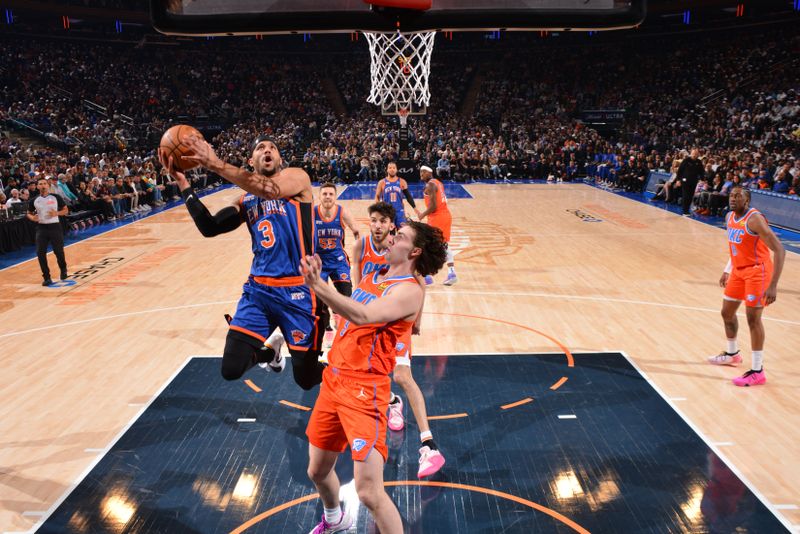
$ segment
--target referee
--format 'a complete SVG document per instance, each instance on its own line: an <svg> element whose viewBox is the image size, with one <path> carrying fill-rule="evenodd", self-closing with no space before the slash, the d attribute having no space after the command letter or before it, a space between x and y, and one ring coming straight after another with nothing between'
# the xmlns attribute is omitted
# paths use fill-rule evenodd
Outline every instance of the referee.
<svg viewBox="0 0 800 534"><path fill-rule="evenodd" d="M44 280L42 286L48 286L53 283L47 261L47 252L48 244L51 244L60 270L60 280L68 278L67 267L64 252L64 245L63 230L58 217L68 214L68 209L62 197L50 193L49 181L45 178L40 178L37 183L39 195L32 203L27 217L32 221L38 223L36 234L37 255Z"/></svg>

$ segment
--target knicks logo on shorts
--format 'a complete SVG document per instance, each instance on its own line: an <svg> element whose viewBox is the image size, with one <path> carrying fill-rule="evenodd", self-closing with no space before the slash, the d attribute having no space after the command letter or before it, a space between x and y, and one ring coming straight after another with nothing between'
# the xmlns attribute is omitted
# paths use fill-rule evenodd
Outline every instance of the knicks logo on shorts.
<svg viewBox="0 0 800 534"><path fill-rule="evenodd" d="M340 280L345 281L349 280L349 275L346 273L341 273L340 276Z"/></svg>
<svg viewBox="0 0 800 534"><path fill-rule="evenodd" d="M291 332L292 338L294 343L297 344L301 342L306 338L306 334L301 331L297 330L292 330Z"/></svg>
<svg viewBox="0 0 800 534"><path fill-rule="evenodd" d="M367 444L366 440L360 438L356 438L353 442L352 449L353 447L353 451L358 452L364 448Z"/></svg>

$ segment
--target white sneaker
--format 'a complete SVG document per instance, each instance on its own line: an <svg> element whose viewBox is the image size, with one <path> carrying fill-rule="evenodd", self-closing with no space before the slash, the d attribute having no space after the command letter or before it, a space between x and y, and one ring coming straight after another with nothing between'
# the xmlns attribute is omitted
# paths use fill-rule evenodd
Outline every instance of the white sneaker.
<svg viewBox="0 0 800 534"><path fill-rule="evenodd" d="M451 286L457 283L458 279L455 273L449 273L446 279L443 283L446 286Z"/></svg>
<svg viewBox="0 0 800 534"><path fill-rule="evenodd" d="M284 342L284 338L280 332L276 329L270 337L265 342L261 350L265 350L269 347L275 351L275 355L272 361L265 363L259 363L258 366L267 371L272 371L279 374L285 367L286 361L281 352L282 347Z"/></svg>

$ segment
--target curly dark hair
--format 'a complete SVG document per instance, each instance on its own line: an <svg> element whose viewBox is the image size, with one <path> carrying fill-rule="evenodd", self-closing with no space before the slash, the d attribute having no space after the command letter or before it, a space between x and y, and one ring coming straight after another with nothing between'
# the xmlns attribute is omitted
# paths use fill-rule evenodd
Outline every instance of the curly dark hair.
<svg viewBox="0 0 800 534"><path fill-rule="evenodd" d="M368 213L371 215L376 212L381 215L386 217L392 221L394 221L396 216L396 210L390 203L382 202L377 202L369 206Z"/></svg>
<svg viewBox="0 0 800 534"><path fill-rule="evenodd" d="M413 245L421 249L422 251L421 255L416 259L415 268L417 272L424 276L436 274L442 267L445 263L447 256L447 244L444 240L443 234L441 230L430 225L416 221L408 221L404 224L413 229L415 233Z"/></svg>

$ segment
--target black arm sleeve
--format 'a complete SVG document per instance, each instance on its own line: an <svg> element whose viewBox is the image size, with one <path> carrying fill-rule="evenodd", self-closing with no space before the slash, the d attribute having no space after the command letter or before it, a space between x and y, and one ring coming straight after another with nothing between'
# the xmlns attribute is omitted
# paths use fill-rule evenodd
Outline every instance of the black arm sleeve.
<svg viewBox="0 0 800 534"><path fill-rule="evenodd" d="M229 206L224 208L212 216L206 207L196 195L191 187L180 191L188 210L201 234L206 237L213 237L217 235L235 230L242 223L242 219L238 210L233 206Z"/></svg>
<svg viewBox="0 0 800 534"><path fill-rule="evenodd" d="M403 193L410 206L413 208L416 208L415 202L409 190L406 188L407 189L403 189Z"/></svg>

